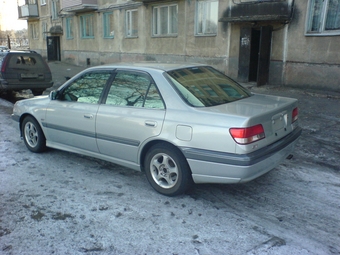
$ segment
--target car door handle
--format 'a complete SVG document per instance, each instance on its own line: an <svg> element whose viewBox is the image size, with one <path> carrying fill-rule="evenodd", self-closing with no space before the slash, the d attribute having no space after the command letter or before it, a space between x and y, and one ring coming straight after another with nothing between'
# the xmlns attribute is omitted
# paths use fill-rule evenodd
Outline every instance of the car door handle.
<svg viewBox="0 0 340 255"><path fill-rule="evenodd" d="M157 126L157 122L153 121L145 121L145 124L146 126L155 127Z"/></svg>
<svg viewBox="0 0 340 255"><path fill-rule="evenodd" d="M92 119L93 117L93 115L91 114L84 114L84 118L88 119Z"/></svg>

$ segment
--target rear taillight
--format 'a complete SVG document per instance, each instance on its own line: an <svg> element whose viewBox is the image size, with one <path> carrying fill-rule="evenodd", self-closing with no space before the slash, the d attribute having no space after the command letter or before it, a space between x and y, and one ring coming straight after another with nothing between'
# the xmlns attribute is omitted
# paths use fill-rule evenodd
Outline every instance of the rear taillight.
<svg viewBox="0 0 340 255"><path fill-rule="evenodd" d="M4 57L3 62L1 68L1 73L4 73L6 70L8 62L10 58L9 59L8 55Z"/></svg>
<svg viewBox="0 0 340 255"><path fill-rule="evenodd" d="M239 144L249 144L260 140L266 137L265 136L265 135L263 127L261 124L250 127L244 128L230 128L230 133L234 140Z"/></svg>
<svg viewBox="0 0 340 255"><path fill-rule="evenodd" d="M293 109L292 114L292 123L293 123L298 120L298 108L297 107Z"/></svg>

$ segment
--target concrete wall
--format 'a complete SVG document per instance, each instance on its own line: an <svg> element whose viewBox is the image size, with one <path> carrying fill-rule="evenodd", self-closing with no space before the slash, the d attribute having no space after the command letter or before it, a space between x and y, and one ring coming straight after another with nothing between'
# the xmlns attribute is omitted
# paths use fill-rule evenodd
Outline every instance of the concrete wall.
<svg viewBox="0 0 340 255"><path fill-rule="evenodd" d="M340 91L340 36L305 36L305 26L307 11L307 1L296 1L296 12L292 24L288 27L287 40L287 53L284 74L285 72L283 84L294 86L332 89L336 91Z"/></svg>
<svg viewBox="0 0 340 255"><path fill-rule="evenodd" d="M103 14L99 12L95 14L96 26L95 38L91 39L82 39L79 35L79 16L74 16L74 31L75 37L71 40L67 40L64 34L62 38L62 59L70 63L81 65L86 65L86 58L90 58L91 65L95 65L115 62L152 61L167 61L207 63L214 66L222 71L225 71L228 45L229 42L225 24L218 23L218 36L202 36L198 37L194 35L195 2L181 0L175 3L178 3L178 35L173 37L152 37L152 3L138 7L138 38L125 38L125 8L116 8L112 9L114 16L114 39L107 39L103 38L102 29L102 24ZM103 1L99 1L104 6L109 6ZM120 2L112 2L111 6L116 4Z"/></svg>
<svg viewBox="0 0 340 255"><path fill-rule="evenodd" d="M327 89L329 90L340 91L340 36L305 36L305 29L308 0L304 1L295 1L295 9L292 22L286 25L272 24L274 29L272 36L272 41L271 58L269 76L269 84L274 84L306 88ZM239 51L240 27L245 24L237 23L233 23L230 39L230 53L228 57L229 65L227 73L233 77L237 77L238 57Z"/></svg>
<svg viewBox="0 0 340 255"><path fill-rule="evenodd" d="M154 61L195 62L209 64L224 72L233 78L237 80L239 59L240 27L244 24L222 22L218 22L218 32L216 36L195 36L194 30L196 1L190 0L169 1L161 3L178 3L178 35L174 37L152 37L152 8L155 2L145 3L121 0L110 1L106 0L98 0L99 12L94 12L95 38L82 39L80 35L79 15L86 13L73 13L74 30L74 38L70 40L66 38L65 24L66 16L59 18L64 30L64 34L60 36L62 61L85 66L89 58L91 65L97 65L115 62ZM308 0L303 1L295 1L295 10L292 22L286 25L278 24L273 24L272 44L269 77L269 84L274 84L303 87L322 88L338 91L340 90L340 36L305 36L305 25ZM126 3L135 5L138 10L138 38L125 38L125 10L129 8ZM103 7L114 12L114 38L109 39L103 38ZM46 41L41 37L37 40L30 39L30 47L46 56ZM224 12L233 5L232 0L219 0L219 18L223 16ZM50 9L49 2L46 6L40 6L40 15L47 16ZM40 24L38 29L42 29ZM54 25L51 21L50 26Z"/></svg>
<svg viewBox="0 0 340 255"><path fill-rule="evenodd" d="M60 16L57 20L52 20L51 7L51 3L47 0L45 5L40 5L40 1L37 1L38 7L39 17L38 19L34 18L28 20L28 30L29 48L39 53L45 58L47 59L47 44L46 37L49 36L53 35L49 33L50 28L54 26L62 26L62 19ZM37 24L38 34L38 38L32 38L31 24ZM47 24L47 31L44 32L42 26L43 22ZM58 0L57 5L57 9L60 9L60 3Z"/></svg>

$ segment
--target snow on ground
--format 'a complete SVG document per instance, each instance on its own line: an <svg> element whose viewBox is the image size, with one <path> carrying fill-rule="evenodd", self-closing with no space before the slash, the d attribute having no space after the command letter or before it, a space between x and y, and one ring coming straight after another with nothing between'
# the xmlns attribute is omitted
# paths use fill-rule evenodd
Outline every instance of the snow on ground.
<svg viewBox="0 0 340 255"><path fill-rule="evenodd" d="M303 128L303 134L295 150L295 156L267 174L247 184L233 185L198 185L187 194L172 198L158 194L149 185L144 174L103 161L79 155L51 149L41 154L35 154L28 151L19 137L19 133L15 124L11 119L12 104L0 98L0 254L246 254L250 255L265 254L340 254L340 132L339 128L340 116L339 99L320 97L286 89L271 89L261 88L255 92L297 97L300 101L300 124Z"/></svg>

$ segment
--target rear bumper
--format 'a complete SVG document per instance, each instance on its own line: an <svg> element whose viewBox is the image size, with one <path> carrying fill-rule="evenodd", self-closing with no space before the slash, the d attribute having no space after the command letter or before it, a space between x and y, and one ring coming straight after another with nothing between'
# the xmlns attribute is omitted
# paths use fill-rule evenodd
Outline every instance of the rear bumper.
<svg viewBox="0 0 340 255"><path fill-rule="evenodd" d="M49 88L53 86L53 81L47 82L36 81L24 82L8 83L6 80L0 79L0 89L5 90L10 90L15 91L29 89L43 90Z"/></svg>
<svg viewBox="0 0 340 255"><path fill-rule="evenodd" d="M302 130L299 126L294 131L285 137L271 145L249 154L234 154L188 148L181 148L191 168L193 179L195 183L237 183L250 181L266 173L274 168L278 165L290 154L291 154L298 139L301 134Z"/></svg>

